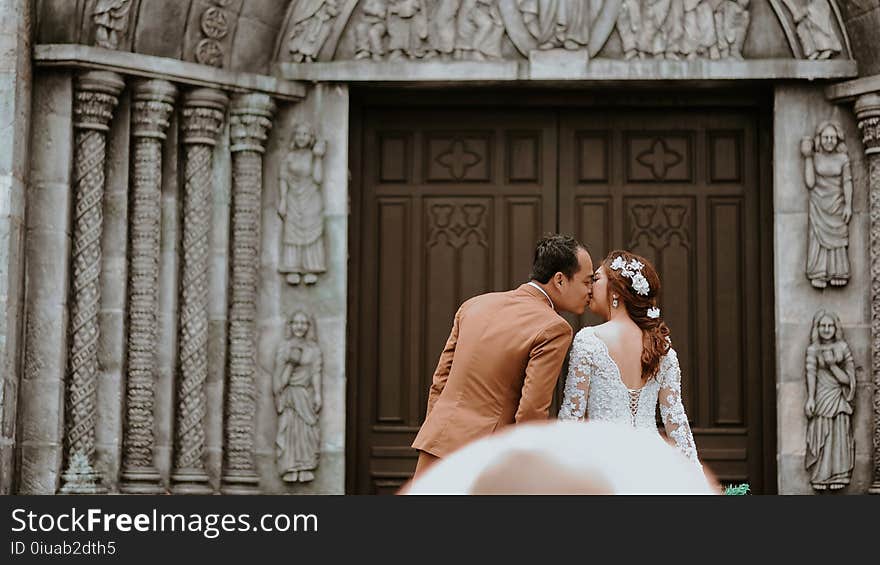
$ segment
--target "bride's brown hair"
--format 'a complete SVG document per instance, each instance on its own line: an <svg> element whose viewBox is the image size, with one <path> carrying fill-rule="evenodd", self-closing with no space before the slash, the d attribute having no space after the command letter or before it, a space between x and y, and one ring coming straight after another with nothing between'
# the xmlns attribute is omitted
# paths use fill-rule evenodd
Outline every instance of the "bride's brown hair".
<svg viewBox="0 0 880 565"><path fill-rule="evenodd" d="M650 261L636 254L623 250L615 250L608 254L602 263L608 282L609 304L613 294L617 294L619 303L625 307L629 316L643 332L641 362L643 379L648 380L658 374L661 358L668 352L670 345L669 338L670 330L661 317L651 318L647 312L652 308L656 308L661 285L659 275ZM634 260L643 264L640 271L648 283L649 289L647 295L637 293L633 286L632 278L624 276L621 271L612 268L612 264L620 256L628 265Z"/></svg>

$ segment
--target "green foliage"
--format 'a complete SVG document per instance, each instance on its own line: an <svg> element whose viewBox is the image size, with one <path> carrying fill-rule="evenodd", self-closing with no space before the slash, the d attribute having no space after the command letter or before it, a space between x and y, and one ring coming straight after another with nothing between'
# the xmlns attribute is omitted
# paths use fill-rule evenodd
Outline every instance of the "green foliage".
<svg viewBox="0 0 880 565"><path fill-rule="evenodd" d="M744 483L737 485L726 485L723 492L724 495L745 495L749 493L750 488L748 483Z"/></svg>

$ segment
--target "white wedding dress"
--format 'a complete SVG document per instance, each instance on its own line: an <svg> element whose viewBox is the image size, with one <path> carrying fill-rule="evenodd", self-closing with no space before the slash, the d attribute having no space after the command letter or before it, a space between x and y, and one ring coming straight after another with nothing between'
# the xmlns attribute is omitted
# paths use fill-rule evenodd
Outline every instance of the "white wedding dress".
<svg viewBox="0 0 880 565"><path fill-rule="evenodd" d="M639 389L629 389L622 381L618 367L610 355L607 346L596 334L592 327L585 327L578 332L574 340L569 362L569 369L564 390L564 399L558 415L559 420L581 420L585 419L625 423L639 429L652 430L657 434L656 409L659 400L661 417L667 434L688 459L701 468L693 437L681 399L681 374L676 352L671 348L662 358L658 374Z"/></svg>

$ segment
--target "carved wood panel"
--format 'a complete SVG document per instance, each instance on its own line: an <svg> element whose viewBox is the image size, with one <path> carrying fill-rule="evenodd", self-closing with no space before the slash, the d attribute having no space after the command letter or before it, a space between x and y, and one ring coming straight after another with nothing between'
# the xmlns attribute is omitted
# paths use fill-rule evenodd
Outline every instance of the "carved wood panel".
<svg viewBox="0 0 880 565"><path fill-rule="evenodd" d="M763 478L761 332L762 311L759 260L757 137L756 119L746 112L632 112L616 114L572 111L560 116L560 230L573 231L588 243L596 265L613 248L629 248L654 262L662 276L661 307L681 363L683 396L701 456L722 481L747 481L760 493ZM582 326L598 321L588 314L578 321Z"/></svg>
<svg viewBox="0 0 880 565"><path fill-rule="evenodd" d="M530 114L457 111L415 111L378 109L367 116L363 136L364 187L362 255L363 275L360 291L357 450L357 492L392 493L407 480L415 466L416 452L409 447L422 421L433 372L460 303L477 294L510 288L528 280L534 244L542 233L556 228L556 132L553 114L539 112Z"/></svg>

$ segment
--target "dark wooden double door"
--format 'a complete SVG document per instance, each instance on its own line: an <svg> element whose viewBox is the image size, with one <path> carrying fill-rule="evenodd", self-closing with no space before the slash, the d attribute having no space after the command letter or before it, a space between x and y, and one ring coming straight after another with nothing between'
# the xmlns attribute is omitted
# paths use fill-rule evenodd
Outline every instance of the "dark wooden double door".
<svg viewBox="0 0 880 565"><path fill-rule="evenodd" d="M352 239L356 285L352 299L356 312L349 406L349 490L359 493L393 493L412 475L417 453L409 447L424 417L428 387L458 304L475 294L517 287L528 278L535 241L545 232L571 232L588 245L596 265L611 249L628 248L654 261L663 277L662 307L680 357L685 405L702 459L723 481L749 481L755 491L767 490L766 419L774 399L765 397L767 340L761 330L770 309L762 300L759 152L759 121L750 111L718 110L472 109L397 109L367 111L362 122L359 229ZM588 316L568 319L576 328L597 322Z"/></svg>

